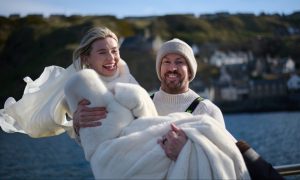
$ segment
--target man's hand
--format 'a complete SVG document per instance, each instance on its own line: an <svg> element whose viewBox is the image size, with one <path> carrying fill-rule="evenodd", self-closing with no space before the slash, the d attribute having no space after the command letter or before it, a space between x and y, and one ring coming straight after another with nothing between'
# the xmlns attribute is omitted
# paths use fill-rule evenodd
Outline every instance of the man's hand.
<svg viewBox="0 0 300 180"><path fill-rule="evenodd" d="M165 152L165 153L170 159L175 161L177 158L183 147L187 141L187 137L183 130L177 127L173 124L171 124L171 129L167 134L163 136L163 138L158 140L158 142L161 146Z"/></svg>
<svg viewBox="0 0 300 180"><path fill-rule="evenodd" d="M106 116L107 112L105 107L98 107L90 108L86 106L90 104L90 102L86 100L83 100L79 102L77 109L74 113L73 116L73 127L76 134L79 135L79 130L80 128L91 127L99 126L101 125L101 121L99 120L106 118Z"/></svg>

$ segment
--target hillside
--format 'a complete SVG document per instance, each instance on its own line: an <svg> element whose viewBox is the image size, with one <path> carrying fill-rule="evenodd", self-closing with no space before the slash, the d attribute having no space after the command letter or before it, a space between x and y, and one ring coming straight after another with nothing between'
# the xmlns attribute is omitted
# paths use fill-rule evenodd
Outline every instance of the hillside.
<svg viewBox="0 0 300 180"><path fill-rule="evenodd" d="M214 50L233 51L252 51L255 56L264 58L265 56L278 57L291 57L295 60L298 70L300 65L300 11L289 15L284 15L274 14L270 15L266 14L255 15L251 14L233 14L223 13L202 15L198 17L189 14L146 17L130 17L119 19L113 16L75 16L53 15L46 18L40 15L31 15L24 17L13 15L9 17L0 17L0 64L2 68L0 72L0 81L2 85L0 92L0 101L2 105L7 97L12 96L18 99L21 97L25 84L22 79L26 76L36 79L45 66L55 65L66 67L72 63L72 52L75 49L84 33L90 28L96 26L105 26L116 32L119 37L125 38L144 34L146 30L149 32L150 36L159 36L164 40L176 37L184 40L191 44L196 44L199 48L199 53L198 62L202 65L198 69L199 74L208 82L210 78L218 75L218 70L203 63L203 60L211 55ZM152 52L130 51L121 52L121 57L127 61L132 73L142 85L149 91L159 87L154 67L155 56Z"/></svg>

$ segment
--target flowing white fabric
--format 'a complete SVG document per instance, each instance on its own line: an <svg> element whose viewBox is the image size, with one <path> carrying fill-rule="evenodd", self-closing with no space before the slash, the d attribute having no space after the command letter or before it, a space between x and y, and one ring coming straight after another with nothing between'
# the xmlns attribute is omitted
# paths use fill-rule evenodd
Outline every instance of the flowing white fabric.
<svg viewBox="0 0 300 180"><path fill-rule="evenodd" d="M0 124L2 129L6 132L16 132L25 133L32 137L44 137L56 135L63 133L66 130L72 129L72 122L66 119L66 114L68 111L64 97L63 87L64 87L66 81L76 72L72 64L66 69L56 66L46 67L40 77L33 82L29 77L23 78L27 83L22 98L17 102L11 97L7 99L3 109L0 110Z"/></svg>
<svg viewBox="0 0 300 180"><path fill-rule="evenodd" d="M67 81L77 72L73 65L70 65L67 69L57 66L52 66L46 67L40 77L33 82L30 77L25 77L24 80L27 83L22 98L17 101L12 97L8 98L5 103L3 109L0 109L0 125L3 131L10 133L18 132L27 134L32 137L37 138L58 135L66 131L73 139L75 135L72 125L72 120L67 120L67 114L71 116L68 105L66 103L64 88ZM133 77L131 76L127 65L121 58L118 64L119 70L119 76L118 81L132 83L137 83ZM109 89L116 81L107 82L103 82Z"/></svg>

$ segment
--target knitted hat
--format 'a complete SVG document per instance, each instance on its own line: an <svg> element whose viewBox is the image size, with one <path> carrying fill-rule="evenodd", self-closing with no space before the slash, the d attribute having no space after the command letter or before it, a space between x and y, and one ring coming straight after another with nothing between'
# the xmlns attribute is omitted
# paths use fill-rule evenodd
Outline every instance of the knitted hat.
<svg viewBox="0 0 300 180"><path fill-rule="evenodd" d="M164 43L158 51L156 58L156 70L159 80L161 80L160 73L160 68L163 57L170 53L173 53L182 55L186 60L188 64L189 68L191 72L191 76L189 80L190 81L192 81L194 78L196 74L197 68L197 63L192 49L188 44L181 40L176 38L173 39Z"/></svg>

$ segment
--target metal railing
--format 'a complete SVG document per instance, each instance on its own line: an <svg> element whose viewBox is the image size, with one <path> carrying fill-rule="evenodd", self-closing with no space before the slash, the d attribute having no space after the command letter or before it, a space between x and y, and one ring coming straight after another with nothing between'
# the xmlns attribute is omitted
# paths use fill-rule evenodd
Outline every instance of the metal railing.
<svg viewBox="0 0 300 180"><path fill-rule="evenodd" d="M278 171L280 175L285 176L296 175L300 174L300 164L293 164L289 165L285 165L275 166L273 167Z"/></svg>

